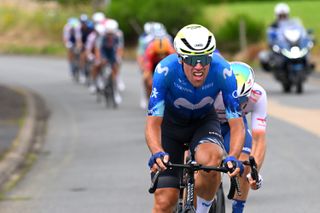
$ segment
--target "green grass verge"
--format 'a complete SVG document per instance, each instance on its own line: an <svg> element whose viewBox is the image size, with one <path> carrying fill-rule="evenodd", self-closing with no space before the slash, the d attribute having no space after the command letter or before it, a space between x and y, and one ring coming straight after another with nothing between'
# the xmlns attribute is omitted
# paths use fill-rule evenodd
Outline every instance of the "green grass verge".
<svg viewBox="0 0 320 213"><path fill-rule="evenodd" d="M37 47L30 45L24 45L8 44L8 45L1 47L0 46L0 50L2 53L9 54L13 54L32 55L50 55L61 56L65 56L66 52L65 48L62 45L58 44L46 45L42 47Z"/></svg>

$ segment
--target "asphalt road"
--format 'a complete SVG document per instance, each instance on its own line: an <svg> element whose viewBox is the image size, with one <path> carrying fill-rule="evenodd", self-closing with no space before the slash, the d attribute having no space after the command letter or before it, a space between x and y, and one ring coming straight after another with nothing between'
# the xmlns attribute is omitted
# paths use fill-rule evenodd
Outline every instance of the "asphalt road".
<svg viewBox="0 0 320 213"><path fill-rule="evenodd" d="M123 77L127 87L123 95L123 103L118 110L106 109L103 104L98 104L85 87L72 82L69 76L66 60L47 58L23 57L0 56L0 82L24 87L35 91L45 99L51 112L46 139L40 155L31 170L19 184L7 195L7 199L0 202L0 213L65 213L76 212L80 213L125 212L151 212L152 198L147 192L150 183L147 162L149 155L144 139L144 129L145 111L139 108L140 91L141 87L138 69L135 63L126 61L122 67ZM280 92L280 86L270 76L257 72L257 80L268 90L270 106L270 115L268 119L268 146L267 155L262 173L265 181L263 187L258 191L252 192L246 208L246 212L258 212L262 213L279 212L301 213L302 212L317 213L320 207L319 182L318 184L320 154L319 127L315 119L320 117L320 85L318 80L311 80L307 82L305 94L298 96L294 94L285 95Z"/></svg>

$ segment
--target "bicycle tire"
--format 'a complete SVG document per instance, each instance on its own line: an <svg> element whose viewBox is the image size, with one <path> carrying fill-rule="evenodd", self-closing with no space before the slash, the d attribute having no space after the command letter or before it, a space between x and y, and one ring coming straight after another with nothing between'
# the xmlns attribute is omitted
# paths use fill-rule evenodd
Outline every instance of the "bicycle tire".
<svg viewBox="0 0 320 213"><path fill-rule="evenodd" d="M80 53L78 53L75 49L73 50L72 50L74 54L74 57L71 62L72 66L72 76L74 81L78 83L79 81L80 65Z"/></svg>
<svg viewBox="0 0 320 213"><path fill-rule="evenodd" d="M215 197L215 200L212 205L209 211L209 213L225 213L225 197L222 183L221 183Z"/></svg>
<svg viewBox="0 0 320 213"><path fill-rule="evenodd" d="M106 106L108 107L112 106L113 108L117 108L117 104L115 100L115 95L114 90L113 83L111 75L110 75L107 80L107 82L104 90L104 94L106 102Z"/></svg>
<svg viewBox="0 0 320 213"><path fill-rule="evenodd" d="M101 103L101 98L102 100L101 96L102 96L100 89L97 89L96 94L96 99L97 103Z"/></svg>

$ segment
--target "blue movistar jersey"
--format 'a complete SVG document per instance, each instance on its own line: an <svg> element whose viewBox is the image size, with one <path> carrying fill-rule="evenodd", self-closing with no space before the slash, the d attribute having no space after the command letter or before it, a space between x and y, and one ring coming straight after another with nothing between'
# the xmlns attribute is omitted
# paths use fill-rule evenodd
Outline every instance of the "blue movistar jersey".
<svg viewBox="0 0 320 213"><path fill-rule="evenodd" d="M226 109L227 120L228 119L241 117L241 111L236 92L236 80L228 62L218 54L214 53L207 77L204 83L201 87L195 87L190 83L185 74L181 63L179 63L179 59L177 54L172 54L163 59L157 66L154 71L152 92L149 99L148 113L149 116L164 116L164 110L170 110L172 115L185 119L197 119L203 117L213 109L214 105L214 101L219 92L222 91L223 99Z"/></svg>

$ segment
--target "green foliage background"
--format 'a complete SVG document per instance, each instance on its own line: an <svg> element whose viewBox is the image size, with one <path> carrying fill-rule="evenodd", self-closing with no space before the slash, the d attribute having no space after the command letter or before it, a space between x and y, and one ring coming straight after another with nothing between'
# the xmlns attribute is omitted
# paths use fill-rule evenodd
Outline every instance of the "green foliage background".
<svg viewBox="0 0 320 213"><path fill-rule="evenodd" d="M143 24L148 21L157 21L161 22L166 26L169 33L174 35L182 26L192 23L196 23L205 24L207 23L202 13L198 12L202 10L204 4L199 1L195 4L194 0L176 0L172 1L154 0L150 1L140 0L122 0L120 1L113 1L107 8L106 12L107 16L114 18L120 22L122 30L123 30L126 36L126 40L131 44L136 42L138 34L142 33Z"/></svg>
<svg viewBox="0 0 320 213"><path fill-rule="evenodd" d="M212 30L216 36L219 49L230 51L235 51L239 50L239 22L241 18L245 21L247 30L247 38L249 44L257 42L265 41L265 33L267 25L274 19L273 9L276 3L275 1L236 1L198 0L199 1L190 0L112 0L110 4L104 7L100 7L98 10L105 12L108 17L114 18L119 21L120 27L125 32L126 47L133 47L136 43L138 34L140 33L143 25L146 21L159 21L165 24L170 34L174 36L177 31L184 25L192 23L200 23ZM62 30L64 25L69 17L74 16L78 17L82 13L87 13L90 17L97 8L93 8L93 1L101 1L99 0L56 0L62 3L54 7L43 7L42 3L49 0L40 0L40 7L35 10L28 10L25 4L15 7L11 7L2 4L0 0L0 51L5 52L35 54L33 53L48 54L64 54L65 52L62 42ZM296 17L300 17L306 27L314 30L316 40L320 41L320 14L318 11L320 7L320 1L309 1L288 1L291 11L291 16ZM79 4L79 2L87 2L84 4ZM318 44L315 49L320 49ZM24 0L29 2L32 0Z"/></svg>

